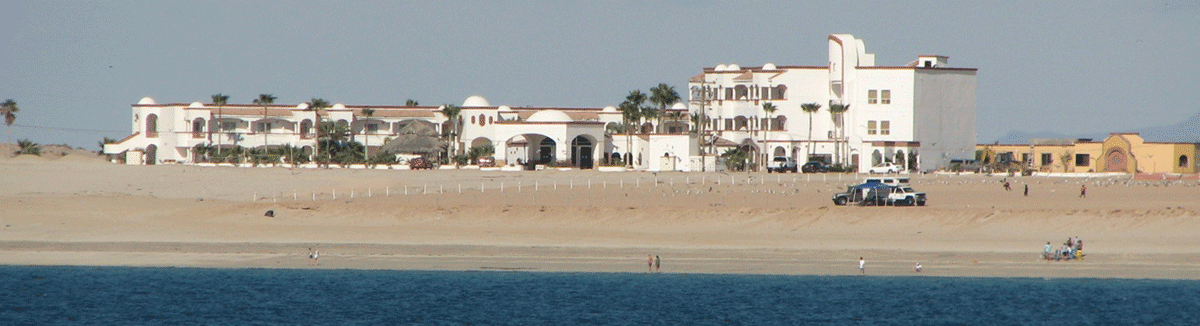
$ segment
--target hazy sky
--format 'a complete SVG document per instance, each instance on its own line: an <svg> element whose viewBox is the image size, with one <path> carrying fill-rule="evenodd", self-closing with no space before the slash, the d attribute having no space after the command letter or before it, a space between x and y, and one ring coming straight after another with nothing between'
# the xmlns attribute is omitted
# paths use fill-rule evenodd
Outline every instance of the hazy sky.
<svg viewBox="0 0 1200 326"><path fill-rule="evenodd" d="M423 104L461 103L470 94L484 95L493 105L595 107L618 104L628 91L666 82L685 94L687 79L720 62L752 67L768 62L783 65L825 65L828 33L850 33L863 40L879 65L904 65L924 53L950 56L950 66L978 68L978 142L988 142L1012 130L1073 133L1108 132L1172 123L1200 113L1200 6L1195 1L1169 0L1117 2L1091 1L910 1L799 2L791 1L622 1L470 2L442 1L383 2L241 1L9 1L0 8L0 99L14 98L21 108L16 124L14 138L29 138L41 144L65 143L95 150L101 137L122 138L130 133L130 105L147 95L162 103L208 101L213 93L226 93L232 103L248 103L260 93L276 94L278 103L298 103L316 97L347 104L402 104L412 98Z"/></svg>

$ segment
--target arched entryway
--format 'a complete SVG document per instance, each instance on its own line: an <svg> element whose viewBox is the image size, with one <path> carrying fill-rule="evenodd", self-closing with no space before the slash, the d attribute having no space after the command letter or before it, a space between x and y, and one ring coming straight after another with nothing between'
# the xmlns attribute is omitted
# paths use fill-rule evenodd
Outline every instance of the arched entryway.
<svg viewBox="0 0 1200 326"><path fill-rule="evenodd" d="M1119 148L1112 148L1105 156L1105 172L1128 172L1128 157L1126 153Z"/></svg>
<svg viewBox="0 0 1200 326"><path fill-rule="evenodd" d="M593 166L593 148L594 150L593 142L587 138L581 135L574 138L571 145L571 156L572 164L582 169L591 169Z"/></svg>
<svg viewBox="0 0 1200 326"><path fill-rule="evenodd" d="M146 147L145 151L145 165L155 165L157 161L157 150L158 150L157 146L152 144Z"/></svg>
<svg viewBox="0 0 1200 326"><path fill-rule="evenodd" d="M547 137L541 140L539 145L538 156L538 164L548 164L556 161L555 151L556 143L553 139Z"/></svg>
<svg viewBox="0 0 1200 326"><path fill-rule="evenodd" d="M878 150L874 150L871 156L872 156L872 161L871 166L877 166L883 163L883 157L882 153Z"/></svg>
<svg viewBox="0 0 1200 326"><path fill-rule="evenodd" d="M785 148L781 146L776 146L773 151L773 155L774 157L787 156L787 152Z"/></svg>

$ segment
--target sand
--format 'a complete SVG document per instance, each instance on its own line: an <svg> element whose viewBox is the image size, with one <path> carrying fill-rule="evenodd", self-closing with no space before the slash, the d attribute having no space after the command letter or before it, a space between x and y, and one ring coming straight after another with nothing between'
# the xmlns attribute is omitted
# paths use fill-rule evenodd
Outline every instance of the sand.
<svg viewBox="0 0 1200 326"><path fill-rule="evenodd" d="M60 158L0 157L0 265L168 266L172 267L566 271L571 272L646 272L646 254L660 255L665 273L700 273L856 275L858 257L867 257L867 274L981 277L1059 277L1200 279L1200 218L1200 190L1195 181L1136 181L1126 177L1066 178L965 175L912 175L913 187L930 197L926 207L842 207L832 205L830 197L865 175L809 174L602 172L592 170L507 172L471 170L404 171L398 170L204 167L185 165L129 166L108 163L97 157L72 153ZM1057 247L1071 235L1084 239L1086 260L1048 263L1038 257L1047 240ZM306 257L309 247L322 251L320 266L312 266ZM1088 198L1078 198L1080 184L1088 185ZM1003 191L1001 179L1011 181L1014 191ZM925 269L918 275L911 268L919 261ZM1028 198L1020 192L1027 183L1031 189Z"/></svg>

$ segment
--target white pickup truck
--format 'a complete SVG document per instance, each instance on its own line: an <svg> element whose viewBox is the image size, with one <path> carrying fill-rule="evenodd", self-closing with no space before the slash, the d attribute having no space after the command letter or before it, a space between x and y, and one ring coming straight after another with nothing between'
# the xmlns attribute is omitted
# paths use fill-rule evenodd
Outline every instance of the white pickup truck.
<svg viewBox="0 0 1200 326"><path fill-rule="evenodd" d="M926 194L922 192L917 192L907 185L898 185L890 188L887 198L888 205L899 206L924 206L926 202Z"/></svg>

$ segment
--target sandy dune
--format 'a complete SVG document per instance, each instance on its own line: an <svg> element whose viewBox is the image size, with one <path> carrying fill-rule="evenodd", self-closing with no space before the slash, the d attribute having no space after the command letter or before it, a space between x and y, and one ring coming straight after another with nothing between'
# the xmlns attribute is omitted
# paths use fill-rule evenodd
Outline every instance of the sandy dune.
<svg viewBox="0 0 1200 326"><path fill-rule="evenodd" d="M670 173L571 171L508 172L469 170L422 171L114 165L84 154L69 154L60 158L8 157L0 160L0 264L242 267L644 272L647 253L663 256L664 271L678 273L856 274L858 256L868 257L868 274L911 275L914 262L923 263L928 276L1102 277L1199 279L1200 189L1194 181L1150 182L1116 178L1074 178L1008 177L1015 190L1006 193L999 183L1004 176L960 175L913 175L914 187L930 195L927 207L833 207L830 195L863 178L853 175ZM1084 238L1087 260L1072 262L1044 262L1037 257L1047 240L1058 247L1069 235ZM309 247L320 248L324 256L319 267L309 265L305 256ZM1078 198L1081 183L1088 185L1088 198ZM1020 191L1029 184L1030 197ZM275 218L262 216L273 209Z"/></svg>

